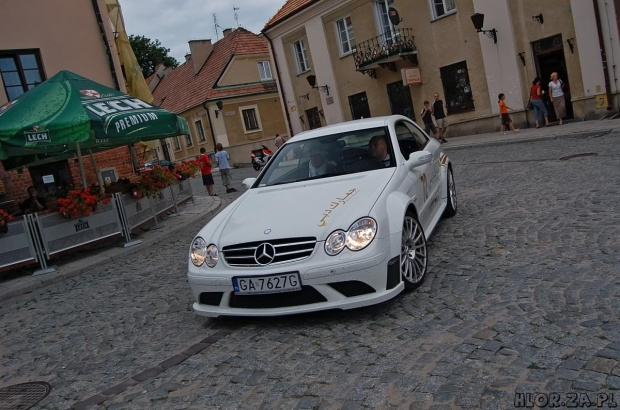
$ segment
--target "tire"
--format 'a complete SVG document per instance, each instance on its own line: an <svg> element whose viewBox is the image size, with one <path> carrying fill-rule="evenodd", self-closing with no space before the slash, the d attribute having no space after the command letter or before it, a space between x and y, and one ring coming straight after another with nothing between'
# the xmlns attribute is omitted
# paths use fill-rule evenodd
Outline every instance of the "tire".
<svg viewBox="0 0 620 410"><path fill-rule="evenodd" d="M457 209L458 205L456 188L453 175L452 167L449 166L447 174L447 203L444 212L444 217L452 217L457 213Z"/></svg>
<svg viewBox="0 0 620 410"><path fill-rule="evenodd" d="M255 163L253 163L253 166L254 170L258 171L262 168L261 167L259 164Z"/></svg>
<svg viewBox="0 0 620 410"><path fill-rule="evenodd" d="M404 217L401 246L401 256L400 260L401 276L406 289L410 290L419 287L424 280L426 275L428 260L427 244L424 232L416 217L408 211Z"/></svg>

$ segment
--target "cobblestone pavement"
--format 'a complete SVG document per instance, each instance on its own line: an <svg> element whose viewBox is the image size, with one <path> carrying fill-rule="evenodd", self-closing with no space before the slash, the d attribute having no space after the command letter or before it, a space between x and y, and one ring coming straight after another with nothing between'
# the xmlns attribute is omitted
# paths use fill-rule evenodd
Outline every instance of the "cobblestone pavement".
<svg viewBox="0 0 620 410"><path fill-rule="evenodd" d="M207 319L191 313L191 293L185 279L188 244L198 227L157 247L136 254L132 259L94 269L89 273L0 303L0 387L33 380L49 381L54 391L37 406L42 409L93 408L122 409L246 409L467 408L501 409L514 407L516 393L588 393L596 400L596 393L616 393L615 401L620 403L620 212L620 154L616 151L619 133L600 134L501 146L446 150L454 164L460 209L456 217L442 221L430 242L430 272L423 286L376 307L270 319ZM564 160L559 158L582 153L599 155Z"/></svg>

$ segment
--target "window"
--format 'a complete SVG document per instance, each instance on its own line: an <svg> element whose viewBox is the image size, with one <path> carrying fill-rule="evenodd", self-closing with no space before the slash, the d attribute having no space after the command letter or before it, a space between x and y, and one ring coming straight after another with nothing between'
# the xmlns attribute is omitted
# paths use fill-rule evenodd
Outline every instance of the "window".
<svg viewBox="0 0 620 410"><path fill-rule="evenodd" d="M350 16L344 18L336 21L336 25L337 33L339 41L339 47L341 56L347 55L354 51L355 45L355 41L353 29Z"/></svg>
<svg viewBox="0 0 620 410"><path fill-rule="evenodd" d="M261 128L260 120L258 116L258 111L256 106L252 106L248 107L240 107L241 116L243 120L244 128L246 133L259 131L263 128Z"/></svg>
<svg viewBox="0 0 620 410"><path fill-rule="evenodd" d="M456 9L455 0L431 0L431 5L433 16L435 19L447 14L451 12Z"/></svg>
<svg viewBox="0 0 620 410"><path fill-rule="evenodd" d="M445 106L447 109L447 114L457 113L455 112L474 110L474 106L471 88L469 81L467 66L465 61L440 68L440 74L442 81L445 98Z"/></svg>
<svg viewBox="0 0 620 410"><path fill-rule="evenodd" d="M380 0L376 3L377 7L377 12L379 23L379 34L383 36L386 43L390 45L393 40L394 28L389 18L388 11L390 7L394 7L394 0Z"/></svg>
<svg viewBox="0 0 620 410"><path fill-rule="evenodd" d="M196 130L197 130L199 144L200 142L204 142L206 141L204 129L201 120L196 120L195 123Z"/></svg>
<svg viewBox="0 0 620 410"><path fill-rule="evenodd" d="M173 137L173 142L175 151L179 151L181 148L179 138L180 137L177 136Z"/></svg>
<svg viewBox="0 0 620 410"><path fill-rule="evenodd" d="M270 65L269 61L259 61L258 64L258 68L261 81L265 81L273 79L270 67Z"/></svg>
<svg viewBox="0 0 620 410"><path fill-rule="evenodd" d="M410 154L424 149L428 140L421 130L409 123L405 122L400 122L395 125L395 129L397 136L399 149L406 161L408 159Z"/></svg>
<svg viewBox="0 0 620 410"><path fill-rule="evenodd" d="M0 52L0 71L8 100L12 101L16 99L21 95L43 81L43 73L42 75L40 60L38 51L30 50L32 51L12 52L13 53Z"/></svg>
<svg viewBox="0 0 620 410"><path fill-rule="evenodd" d="M297 70L299 75L300 74L310 70L306 50L305 45L303 40L300 40L294 43L294 48L297 65Z"/></svg>
<svg viewBox="0 0 620 410"><path fill-rule="evenodd" d="M192 134L187 134L186 136L185 134L186 140L186 147L192 147L193 145L193 141L191 135Z"/></svg>

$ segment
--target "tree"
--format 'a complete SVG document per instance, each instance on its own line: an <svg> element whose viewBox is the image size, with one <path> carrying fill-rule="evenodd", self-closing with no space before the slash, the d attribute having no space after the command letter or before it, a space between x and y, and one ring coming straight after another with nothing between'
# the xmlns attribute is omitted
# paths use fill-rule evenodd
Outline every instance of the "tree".
<svg viewBox="0 0 620 410"><path fill-rule="evenodd" d="M152 40L143 36L139 36L130 35L129 40L139 65L145 78L146 78L155 72L156 66L161 63L168 67L177 67L179 63L175 58L168 55L170 49L163 47L158 39Z"/></svg>

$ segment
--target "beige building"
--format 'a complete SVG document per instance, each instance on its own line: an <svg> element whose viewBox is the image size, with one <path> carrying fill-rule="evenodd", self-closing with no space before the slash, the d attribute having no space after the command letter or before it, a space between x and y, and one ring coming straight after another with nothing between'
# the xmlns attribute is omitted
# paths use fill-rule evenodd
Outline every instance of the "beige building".
<svg viewBox="0 0 620 410"><path fill-rule="evenodd" d="M267 41L248 31L240 28L224 30L224 37L214 44L209 40L193 40L189 42L190 51L184 63L172 70L164 70L162 66L148 81L155 99L154 103L187 119L191 134L186 136L168 139L168 153L174 160L195 159L203 146L209 152L214 152L216 142L224 146L231 157L231 163L249 163L251 151L263 144L275 150L274 139L277 134L285 137L289 135L283 116L280 100L272 70L272 66Z"/></svg>
<svg viewBox="0 0 620 410"><path fill-rule="evenodd" d="M420 112L426 99L431 101L435 91L445 103L450 124L448 136L499 130L498 93L505 93L507 105L515 109L512 116L517 126L533 126L533 112L525 109L533 80L537 75L546 89L552 71L557 71L566 85L568 118L581 119L599 118L610 114L610 108L617 108L618 89L615 58L620 55L618 48L617 3L601 0L558 0L551 2L527 0L378 0L288 0L266 25L261 33L269 40L279 79L284 110L293 134L320 126L368 116L403 114L413 118L422 126ZM481 33L474 27L472 16L477 13L484 15ZM548 104L554 121L553 108Z"/></svg>
<svg viewBox="0 0 620 410"><path fill-rule="evenodd" d="M104 0L72 2L70 7L62 0L24 0L1 3L0 24L3 34L0 38L0 106L19 97L23 93L63 70L68 70L110 87L126 92L125 81L115 42L112 26ZM4 163L0 167L0 207L11 210L26 196L25 189L32 184L42 195L53 199L59 186L81 186L77 159L64 157L60 160L53 159L8 170ZM84 155L84 166L88 184L97 183L101 177L109 177L113 180L123 177L128 178L134 176L134 167L138 160L136 151L132 154L129 148L125 146L95 154L98 176L89 155Z"/></svg>

